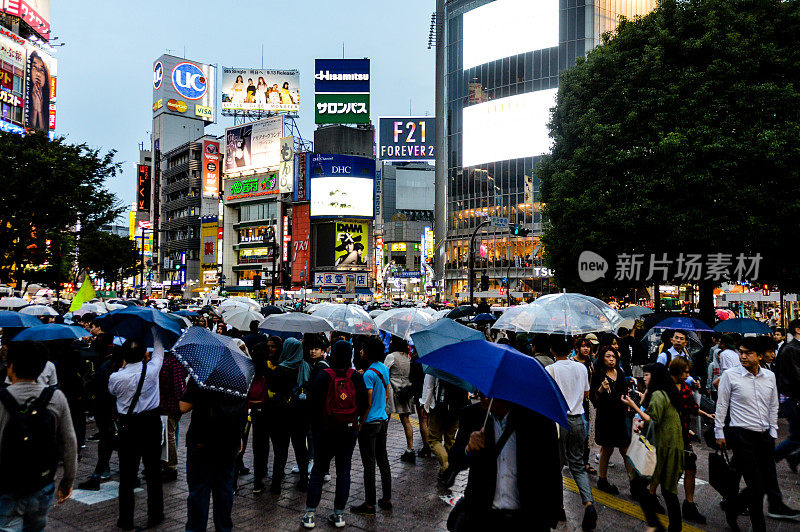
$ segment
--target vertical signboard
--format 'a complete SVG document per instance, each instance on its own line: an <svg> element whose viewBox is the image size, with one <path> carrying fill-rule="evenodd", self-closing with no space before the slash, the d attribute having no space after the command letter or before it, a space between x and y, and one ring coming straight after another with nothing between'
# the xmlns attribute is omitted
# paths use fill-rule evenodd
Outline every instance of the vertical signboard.
<svg viewBox="0 0 800 532"><path fill-rule="evenodd" d="M434 253L434 234L430 227L426 226L424 229L425 239L425 263L431 264Z"/></svg>
<svg viewBox="0 0 800 532"><path fill-rule="evenodd" d="M218 220L217 216L210 216L201 218L200 238L201 236L201 263L203 267L216 266L217 262L218 225Z"/></svg>
<svg viewBox="0 0 800 532"><path fill-rule="evenodd" d="M57 62L55 58L34 45L27 43L26 87L25 110L25 128L45 132L55 129L57 81Z"/></svg>
<svg viewBox="0 0 800 532"><path fill-rule="evenodd" d="M378 235L375 239L375 254L376 276L376 281L378 285L381 285L383 281L383 237Z"/></svg>
<svg viewBox="0 0 800 532"><path fill-rule="evenodd" d="M382 166L376 170L375 188L374 209L374 215L376 220L380 220L381 216L382 178Z"/></svg>
<svg viewBox="0 0 800 532"><path fill-rule="evenodd" d="M294 175L294 136L281 138L280 154L281 158L279 174L279 193L293 193Z"/></svg>
<svg viewBox="0 0 800 532"><path fill-rule="evenodd" d="M309 201L309 177L308 170L310 154L306 152L297 154L295 166L296 170L294 175L295 179L294 188L294 193L293 198L295 202Z"/></svg>
<svg viewBox="0 0 800 532"><path fill-rule="evenodd" d="M219 155L219 141L203 140L203 196L218 196L219 192L219 178L220 174Z"/></svg>
<svg viewBox="0 0 800 532"><path fill-rule="evenodd" d="M287 263L290 259L291 235L289 228L290 220L288 215L283 215L282 234L282 262Z"/></svg>
<svg viewBox="0 0 800 532"><path fill-rule="evenodd" d="M137 211L142 212L149 212L151 205L151 167L148 165L141 165L137 165Z"/></svg>
<svg viewBox="0 0 800 532"><path fill-rule="evenodd" d="M309 215L310 209L310 204L295 204L293 208L292 231L293 235L292 250L292 279L293 283L300 283L309 282L310 270L309 271L310 248L310 219Z"/></svg>
<svg viewBox="0 0 800 532"><path fill-rule="evenodd" d="M370 88L370 59L317 59L315 63L315 124L369 124Z"/></svg>

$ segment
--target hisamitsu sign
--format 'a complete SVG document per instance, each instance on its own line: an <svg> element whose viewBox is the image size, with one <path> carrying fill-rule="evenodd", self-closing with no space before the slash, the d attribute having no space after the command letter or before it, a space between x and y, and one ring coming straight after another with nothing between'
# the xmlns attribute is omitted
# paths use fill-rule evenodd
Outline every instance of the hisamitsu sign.
<svg viewBox="0 0 800 532"><path fill-rule="evenodd" d="M380 117L378 137L379 141L379 159L386 161L408 162L413 161L431 161L435 160L434 150L435 146L435 117Z"/></svg>

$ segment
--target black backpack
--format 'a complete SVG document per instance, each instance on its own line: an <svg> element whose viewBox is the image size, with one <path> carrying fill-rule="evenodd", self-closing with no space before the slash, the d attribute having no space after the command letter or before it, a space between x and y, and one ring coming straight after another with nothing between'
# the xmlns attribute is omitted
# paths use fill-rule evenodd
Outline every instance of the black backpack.
<svg viewBox="0 0 800 532"><path fill-rule="evenodd" d="M47 407L51 400L55 391L54 385L45 388L37 398L28 400L22 405L18 404L8 389L0 389L0 400L8 413L8 419L3 430L0 454L0 493L21 496L33 494L53 482L58 462L58 444L56 434L56 417Z"/></svg>
<svg viewBox="0 0 800 532"><path fill-rule="evenodd" d="M461 410L468 404L468 396L467 392L458 386L439 378L437 394L435 398L435 405L433 411L434 415L449 422L455 421L459 417Z"/></svg>

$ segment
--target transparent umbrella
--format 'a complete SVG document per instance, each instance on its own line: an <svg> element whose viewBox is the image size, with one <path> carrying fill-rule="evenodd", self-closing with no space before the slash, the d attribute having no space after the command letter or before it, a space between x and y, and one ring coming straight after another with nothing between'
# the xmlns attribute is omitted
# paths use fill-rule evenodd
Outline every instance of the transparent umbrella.
<svg viewBox="0 0 800 532"><path fill-rule="evenodd" d="M336 331L352 334L371 335L378 335L378 329L375 323L364 309L358 305L350 304L327 304L320 307L314 312L314 316L325 318L330 322Z"/></svg>
<svg viewBox="0 0 800 532"><path fill-rule="evenodd" d="M59 315L57 311L51 307L44 305L37 304L21 308L19 313L26 314L36 316L57 316Z"/></svg>
<svg viewBox="0 0 800 532"><path fill-rule="evenodd" d="M81 316L89 313L96 314L104 314L108 312L108 311L104 305L97 303L84 303L81 308L73 312L73 316Z"/></svg>
<svg viewBox="0 0 800 532"><path fill-rule="evenodd" d="M374 319L386 312L386 310L380 309L376 309L369 312L369 316Z"/></svg>
<svg viewBox="0 0 800 532"><path fill-rule="evenodd" d="M326 319L298 312L293 313L275 314L268 315L260 324L260 329L270 331L286 332L305 333L319 333L333 331L333 326Z"/></svg>
<svg viewBox="0 0 800 532"><path fill-rule="evenodd" d="M17 309L28 305L28 301L22 298L16 297L3 297L0 301L0 308L5 309Z"/></svg>
<svg viewBox="0 0 800 532"><path fill-rule="evenodd" d="M408 340L411 334L423 329L427 327L434 322L431 316L420 309L414 308L398 308L386 311L375 319L375 324L379 329L405 339Z"/></svg>
<svg viewBox="0 0 800 532"><path fill-rule="evenodd" d="M494 329L518 332L577 335L593 332L615 332L622 319L616 311L599 299L581 294L567 292L542 296L531 304L512 308L505 312L493 325Z"/></svg>
<svg viewBox="0 0 800 532"><path fill-rule="evenodd" d="M432 316L433 320L438 320L445 317L452 309L446 308L435 312Z"/></svg>

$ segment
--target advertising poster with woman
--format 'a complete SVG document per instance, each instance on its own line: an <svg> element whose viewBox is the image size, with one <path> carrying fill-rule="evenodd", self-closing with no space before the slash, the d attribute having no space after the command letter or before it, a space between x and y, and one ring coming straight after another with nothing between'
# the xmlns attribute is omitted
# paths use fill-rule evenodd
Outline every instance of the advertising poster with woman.
<svg viewBox="0 0 800 532"><path fill-rule="evenodd" d="M35 46L27 45L26 81L25 126L29 129L47 132L55 127L56 81L56 59Z"/></svg>
<svg viewBox="0 0 800 532"><path fill-rule="evenodd" d="M299 72L295 70L251 69L223 67L221 80L222 94L222 115L231 115L236 111L273 112L298 112L300 100L299 91Z"/></svg>

